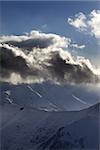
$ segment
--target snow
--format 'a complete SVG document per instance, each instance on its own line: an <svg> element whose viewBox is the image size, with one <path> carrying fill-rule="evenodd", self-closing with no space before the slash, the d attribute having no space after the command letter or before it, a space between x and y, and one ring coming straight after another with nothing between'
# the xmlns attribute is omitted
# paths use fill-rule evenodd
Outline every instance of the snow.
<svg viewBox="0 0 100 150"><path fill-rule="evenodd" d="M99 110L100 104L97 103L100 97L99 92L99 88L97 91L92 89L86 90L82 87L69 87L71 86L63 87L45 84L39 85L24 85L19 85L15 86L9 85L3 85L1 90L0 111L0 121L1 147L2 150L54 150L58 150L58 147L63 150L70 149L72 147L77 149L75 150L82 149L84 146L87 150L89 149L98 150L99 140L98 142L99 123L100 117ZM73 109L67 108L71 106L74 106ZM74 109L76 108L73 104L77 105L78 109Z"/></svg>
<svg viewBox="0 0 100 150"><path fill-rule="evenodd" d="M73 139L78 139L85 136L87 137L88 141L86 146L88 147L90 146L91 148L91 143L93 139L92 130L95 137L96 138L98 128L95 128L94 120L97 124L98 119L96 119L98 116L98 105L93 106L87 109L86 109L79 111L67 111L53 112L55 111L50 112L42 110L28 108L26 107L25 106L23 110L19 109L22 107L20 105L16 105L10 104L5 103L2 107L2 109L0 106L0 111L2 111L2 123L1 127L2 135L2 146L3 150L15 150L19 149L28 150L34 149L38 150L41 149L43 143L47 144L48 150L49 150L50 145L52 145L55 140L55 138L54 138L59 131L60 128L64 128L62 134L60 133L63 136L57 137L61 141L66 141L66 136L67 132L70 132L73 137ZM97 147L97 142L94 142L95 145L92 144L92 146ZM52 143L48 140L52 137ZM89 130L89 126L91 126L91 130ZM94 125L91 125L91 121L94 124ZM90 124L88 120L88 118L90 120ZM83 132L83 130L86 130L86 132ZM98 127L98 126L99 125L95 126ZM86 128L87 125L87 129Z"/></svg>
<svg viewBox="0 0 100 150"><path fill-rule="evenodd" d="M72 95L73 98L78 101L84 104L88 104L86 102L74 95Z"/></svg>

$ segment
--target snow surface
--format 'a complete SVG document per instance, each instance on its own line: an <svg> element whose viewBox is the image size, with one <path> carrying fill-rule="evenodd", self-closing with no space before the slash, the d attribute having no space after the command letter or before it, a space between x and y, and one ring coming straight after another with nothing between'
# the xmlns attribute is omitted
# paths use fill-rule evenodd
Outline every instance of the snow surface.
<svg viewBox="0 0 100 150"><path fill-rule="evenodd" d="M5 84L4 83L1 89L0 110L0 132L1 150L82 150L99 150L99 138L100 114L99 110L100 106L100 103L98 103L99 97L99 90L95 89L88 90L84 88L76 87L78 88L67 86L69 87L63 87L43 84L41 85L30 85L30 88L27 87L27 85L18 85L16 86ZM75 110L71 110L72 108L68 110L68 106L74 105L76 103L81 110L73 108ZM75 98L85 100L87 105L77 101ZM97 100L92 100L95 98ZM68 102L70 104L67 106ZM71 96L74 95L74 97Z"/></svg>
<svg viewBox="0 0 100 150"><path fill-rule="evenodd" d="M72 149L76 148L77 150L82 148L82 147L90 150L98 150L99 146L99 104L93 106L87 109L86 109L79 111L69 111L49 112L47 111L24 107L23 108L19 105L9 104L6 103L1 106L0 107L0 113L1 123L0 130L2 134L1 135L1 150L49 150L60 149L65 150L68 148Z"/></svg>

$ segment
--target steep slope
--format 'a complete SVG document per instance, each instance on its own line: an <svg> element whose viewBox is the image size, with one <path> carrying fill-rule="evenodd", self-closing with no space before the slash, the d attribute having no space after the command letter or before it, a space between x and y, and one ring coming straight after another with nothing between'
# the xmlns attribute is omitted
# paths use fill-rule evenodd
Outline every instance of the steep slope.
<svg viewBox="0 0 100 150"><path fill-rule="evenodd" d="M100 105L97 105L92 108L89 109L89 113L87 113L87 116L70 124L60 127L53 136L50 137L47 141L42 143L38 148L41 150L61 150L59 149L64 150L68 149L71 150L71 149L76 150L74 149L78 150L82 149L87 150L99 150L99 134L100 119L98 115L98 111L100 107Z"/></svg>
<svg viewBox="0 0 100 150"><path fill-rule="evenodd" d="M99 142L99 134L98 136L99 130L99 110L100 104L95 105L87 109L79 111L75 111L49 112L45 111L31 108L23 107L19 105L3 103L1 107L0 108L0 115L1 113L0 119L2 116L0 131L1 129L1 150L67 150L65 149L73 150L76 148L77 150L84 149L98 150Z"/></svg>

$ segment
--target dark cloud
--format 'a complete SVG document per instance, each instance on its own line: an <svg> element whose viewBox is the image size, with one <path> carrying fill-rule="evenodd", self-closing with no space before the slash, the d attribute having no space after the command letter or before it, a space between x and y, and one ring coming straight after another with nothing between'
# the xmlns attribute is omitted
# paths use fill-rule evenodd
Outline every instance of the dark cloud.
<svg viewBox="0 0 100 150"><path fill-rule="evenodd" d="M10 77L11 73L14 72L20 74L23 78L29 75L34 75L34 74L36 75L35 71L30 69L27 64L26 60L21 56L17 56L9 49L3 47L1 48L0 49L0 69L1 67L0 71L1 77Z"/></svg>
<svg viewBox="0 0 100 150"><path fill-rule="evenodd" d="M98 77L92 72L86 64L84 64L81 66L78 64L73 64L66 62L66 60L64 60L60 57L59 53L55 53L53 56L53 58L51 58L50 63L53 65L49 68L52 73L52 75L56 77L58 81L65 83L67 82L80 83L84 83L82 82L87 83L96 82L98 81ZM67 59L68 62L70 60L68 59Z"/></svg>
<svg viewBox="0 0 100 150"><path fill-rule="evenodd" d="M4 43L8 44L21 48L29 50L32 50L32 48L46 48L53 44L53 38L47 38L41 39L37 38L35 39L29 39L22 41L18 42L20 41L5 41Z"/></svg>
<svg viewBox="0 0 100 150"><path fill-rule="evenodd" d="M61 48L69 44L68 40L57 35L45 34L37 32L36 31L35 36L33 33L31 38L28 38L28 34L27 36L13 36L15 37L9 36L1 37L0 40L2 44L0 44L0 68L1 68L0 72L0 76L1 80L6 81L13 83L15 83L15 79L11 78L11 77L14 72L14 77L16 77L16 83L27 83L31 82L32 83L36 82L49 81L61 84L74 83L95 83L99 82L99 77L97 73L97 70L93 68L93 67L89 61L82 57L80 61L77 56L76 60L66 49L66 51ZM17 78L17 75L21 76L19 77L21 78Z"/></svg>

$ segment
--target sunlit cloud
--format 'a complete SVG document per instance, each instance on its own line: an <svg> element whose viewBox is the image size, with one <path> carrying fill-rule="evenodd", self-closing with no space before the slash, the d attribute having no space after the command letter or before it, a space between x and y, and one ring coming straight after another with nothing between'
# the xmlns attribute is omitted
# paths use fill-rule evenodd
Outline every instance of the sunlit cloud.
<svg viewBox="0 0 100 150"><path fill-rule="evenodd" d="M80 31L85 31L85 33L87 33L93 36L98 39L100 39L100 10L92 10L90 14L86 15L84 13L80 12L73 17L69 18L68 19L68 23Z"/></svg>
<svg viewBox="0 0 100 150"><path fill-rule="evenodd" d="M9 82L14 84L23 83L38 83L46 81L48 81L59 84L71 84L90 83L95 83L99 82L99 71L93 66L89 60L82 57L77 56L75 57L69 52L69 48L73 47L81 49L85 47L85 45L81 45L75 44L72 43L71 39L54 34L47 34L42 32L36 31L31 31L31 32L24 35L16 36L15 35L3 36L0 37L1 44L0 45L0 66L1 68L0 73L0 77L1 81L4 81Z"/></svg>

